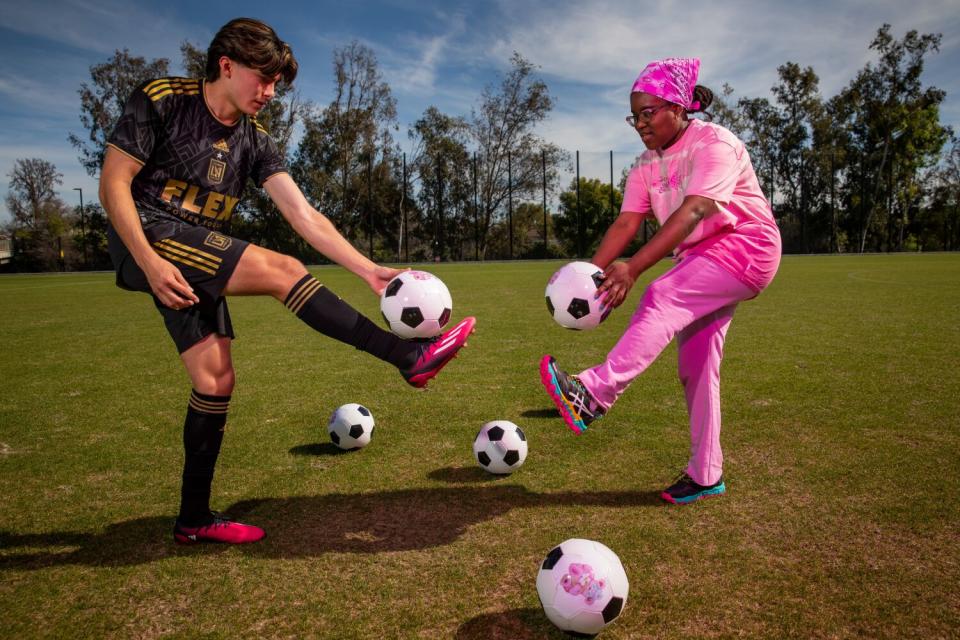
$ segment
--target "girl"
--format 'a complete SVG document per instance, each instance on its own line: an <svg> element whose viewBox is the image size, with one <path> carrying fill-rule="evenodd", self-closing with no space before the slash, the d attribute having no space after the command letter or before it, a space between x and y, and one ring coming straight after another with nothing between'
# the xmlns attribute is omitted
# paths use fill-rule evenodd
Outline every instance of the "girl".
<svg viewBox="0 0 960 640"><path fill-rule="evenodd" d="M769 284L777 271L781 253L780 235L768 200L763 195L744 144L726 128L688 116L706 110L712 101L712 91L696 84L700 62L693 58L670 58L649 63L637 79L630 93L631 116L626 118L647 148L629 173L620 215L606 233L592 261L604 271L605 278L598 292L605 306L620 306L639 275L672 252L677 264L648 286L626 331L603 362L572 377L558 367L554 358L546 354L540 363L541 381L569 427L579 434L610 409L631 382L649 366L676 335L678 339L678 373L685 392L690 421L691 453L687 468L660 496L669 503L683 504L723 493L719 375L725 337L738 302L755 297ZM614 262L636 234L645 216L655 216L661 228L629 261Z"/></svg>

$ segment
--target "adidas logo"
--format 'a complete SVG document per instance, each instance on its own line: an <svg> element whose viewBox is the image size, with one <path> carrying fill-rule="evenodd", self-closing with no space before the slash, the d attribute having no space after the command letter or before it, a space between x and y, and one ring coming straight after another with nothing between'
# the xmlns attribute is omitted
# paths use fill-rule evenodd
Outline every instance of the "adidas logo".
<svg viewBox="0 0 960 640"><path fill-rule="evenodd" d="M450 332L441 342L433 353L438 354L446 350L450 347L455 345L461 334L465 328L465 323L462 321L459 326Z"/></svg>
<svg viewBox="0 0 960 640"><path fill-rule="evenodd" d="M229 153L230 150L224 139L220 139L220 140L213 144L212 147L217 150Z"/></svg>

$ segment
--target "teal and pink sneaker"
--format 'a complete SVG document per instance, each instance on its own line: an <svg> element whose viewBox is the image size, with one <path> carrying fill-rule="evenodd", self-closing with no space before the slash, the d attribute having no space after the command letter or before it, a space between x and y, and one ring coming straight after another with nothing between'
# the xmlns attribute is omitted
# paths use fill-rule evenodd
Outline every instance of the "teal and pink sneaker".
<svg viewBox="0 0 960 640"><path fill-rule="evenodd" d="M669 487L661 493L661 498L668 503L679 505L688 504L702 499L722 496L725 492L725 486L722 477L714 484L707 486L698 484L685 472L681 472L676 481Z"/></svg>
<svg viewBox="0 0 960 640"><path fill-rule="evenodd" d="M430 380L437 375L444 366L458 354L459 350L467 344L467 340L475 327L477 320L473 317L467 317L443 334L419 346L420 352L415 363L409 369L401 369L400 373L409 384L418 388L425 387Z"/></svg>
<svg viewBox="0 0 960 640"><path fill-rule="evenodd" d="M234 544L241 544L255 542L263 538L265 534L264 530L258 527L228 520L215 512L211 512L213 521L205 525L194 527L182 526L179 521L174 524L174 539L177 544L184 545L191 545L204 542Z"/></svg>
<svg viewBox="0 0 960 640"><path fill-rule="evenodd" d="M577 434L582 434L593 421L600 418L604 415L604 411L579 380L561 370L552 356L545 354L540 363L540 375L542 384L569 428Z"/></svg>

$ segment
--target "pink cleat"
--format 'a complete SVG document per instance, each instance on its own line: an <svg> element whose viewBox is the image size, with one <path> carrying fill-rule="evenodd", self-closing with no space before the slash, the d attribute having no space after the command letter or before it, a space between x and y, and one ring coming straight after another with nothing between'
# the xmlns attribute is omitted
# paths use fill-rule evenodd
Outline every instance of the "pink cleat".
<svg viewBox="0 0 960 640"><path fill-rule="evenodd" d="M459 350L466 345L466 341L475 328L476 321L475 317L467 317L446 332L419 347L421 351L415 363L409 369L401 369L400 373L409 384L418 388L425 387L430 380L452 359L456 356Z"/></svg>
<svg viewBox="0 0 960 640"><path fill-rule="evenodd" d="M241 544L255 542L263 538L265 534L264 530L258 527L231 521L211 511L214 519L212 523L197 527L188 527L182 526L177 522L174 528L174 539L177 544L184 545L191 545L205 542L235 544Z"/></svg>

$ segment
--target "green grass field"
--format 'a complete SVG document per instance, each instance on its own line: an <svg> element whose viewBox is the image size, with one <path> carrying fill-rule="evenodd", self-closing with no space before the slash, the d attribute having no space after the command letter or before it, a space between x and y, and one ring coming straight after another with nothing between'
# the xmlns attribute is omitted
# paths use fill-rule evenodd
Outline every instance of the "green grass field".
<svg viewBox="0 0 960 640"><path fill-rule="evenodd" d="M1 277L0 293L0 638L198 637L560 639L541 611L534 584L539 563L552 546L572 536L600 540L619 554L632 584L626 610L603 638L960 638L960 255L785 257L777 280L759 299L741 305L728 335L723 384L726 497L682 508L661 505L657 494L685 464L689 441L674 345L635 383L605 419L580 438L568 432L539 385L536 364L547 351L573 371L599 362L621 333L645 283L667 267L662 264L637 285L626 304L595 332L573 333L552 324L542 302L544 283L559 263L461 264L431 266L453 292L455 317L477 315L479 328L468 349L424 391L412 390L388 365L311 332L273 299L233 299L237 383L214 488L214 507L266 528L267 539L246 547L175 547L170 533L178 502L182 420L191 387L149 298L116 289L109 274ZM531 445L526 464L511 477L496 479L476 468L470 446L480 424L501 417L522 426ZM334 408L349 401L368 405L378 422L373 444L358 452L337 454L327 439L326 420ZM316 268L319 279L371 317L379 318L378 301L359 281L339 268Z"/></svg>

